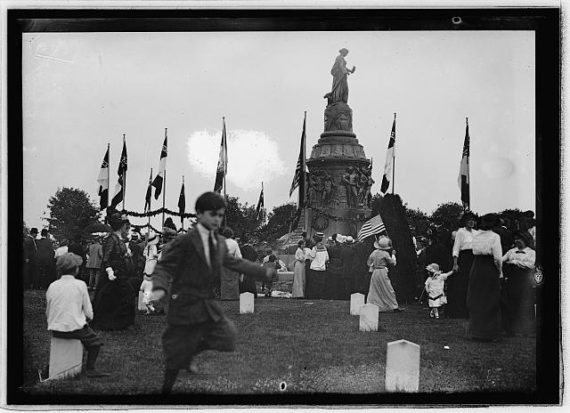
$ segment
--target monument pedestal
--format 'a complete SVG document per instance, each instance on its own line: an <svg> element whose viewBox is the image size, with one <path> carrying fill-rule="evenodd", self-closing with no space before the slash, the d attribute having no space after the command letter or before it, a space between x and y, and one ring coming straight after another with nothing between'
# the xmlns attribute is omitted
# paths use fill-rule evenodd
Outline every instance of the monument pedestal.
<svg viewBox="0 0 570 413"><path fill-rule="evenodd" d="M356 237L358 231L370 214L370 191L373 181L371 177L370 160L366 158L363 147L359 144L355 134L352 130L352 111L346 103L339 102L328 105L325 111L324 130L317 144L313 146L310 157L307 161L309 172L309 178L307 196L307 206L305 212L305 228L309 237L316 232L323 232L327 237L335 233Z"/></svg>

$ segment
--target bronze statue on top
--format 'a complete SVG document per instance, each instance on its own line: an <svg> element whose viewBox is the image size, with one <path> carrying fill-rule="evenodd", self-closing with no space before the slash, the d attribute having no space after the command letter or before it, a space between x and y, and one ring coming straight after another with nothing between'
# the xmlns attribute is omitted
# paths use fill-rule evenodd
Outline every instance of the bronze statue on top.
<svg viewBox="0 0 570 413"><path fill-rule="evenodd" d="M331 71L333 78L332 90L324 96L328 101L328 106L340 102L347 103L348 97L348 84L347 79L348 75L355 72L355 66L350 71L346 66L346 62L345 58L349 51L345 48L341 48L339 52L340 53L337 57Z"/></svg>

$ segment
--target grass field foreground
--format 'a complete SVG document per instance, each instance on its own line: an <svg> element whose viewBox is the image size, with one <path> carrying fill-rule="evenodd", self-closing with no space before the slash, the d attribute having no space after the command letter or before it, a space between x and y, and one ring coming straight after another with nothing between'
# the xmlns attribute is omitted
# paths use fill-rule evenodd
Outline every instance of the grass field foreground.
<svg viewBox="0 0 570 413"><path fill-rule="evenodd" d="M240 315L238 301L221 302L227 316L235 322L239 331L236 351L229 353L206 351L196 357L200 373L195 375L182 371L174 388L175 393L239 394L308 393L378 393L384 391L386 347L388 342L405 339L421 345L420 392L488 392L501 391L532 392L536 390L535 337L506 337L497 343L479 343L466 339L466 320L430 319L426 308L418 305L409 306L402 313L380 313L379 323L381 328L380 332L358 332L358 317L349 315L349 301L337 301L258 298L255 302L255 313ZM136 325L125 332L99 332L104 342L98 361L98 369L112 373L110 378L90 379L82 375L72 380L37 382L37 370L48 364L50 335L46 328L44 291L26 291L24 318L24 369L27 381L23 390L32 394L81 394L130 395L159 393L162 379L162 359L161 334L165 327L165 316L137 315Z"/></svg>

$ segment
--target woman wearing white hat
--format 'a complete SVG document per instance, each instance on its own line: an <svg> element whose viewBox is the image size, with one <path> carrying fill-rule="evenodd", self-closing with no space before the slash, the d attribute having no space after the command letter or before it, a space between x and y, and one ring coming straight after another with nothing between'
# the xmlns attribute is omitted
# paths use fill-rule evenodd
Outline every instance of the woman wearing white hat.
<svg viewBox="0 0 570 413"><path fill-rule="evenodd" d="M388 267L396 265L396 261L395 250L390 254L392 247L391 240L387 237L380 237L374 244L375 249L370 255L367 261L367 265L373 269L367 298L367 302L378 306L380 311L399 311L398 304L396 299L395 292L388 277Z"/></svg>

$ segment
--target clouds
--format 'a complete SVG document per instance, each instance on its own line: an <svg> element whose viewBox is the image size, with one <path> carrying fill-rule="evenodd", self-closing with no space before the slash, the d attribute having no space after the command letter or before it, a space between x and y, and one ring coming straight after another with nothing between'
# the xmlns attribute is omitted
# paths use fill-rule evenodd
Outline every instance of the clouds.
<svg viewBox="0 0 570 413"><path fill-rule="evenodd" d="M275 178L283 175L284 165L279 155L279 147L277 142L263 132L252 130L236 130L227 132L228 150L228 173L226 178L229 185L234 185L246 190L259 188L261 181L270 182ZM221 136L221 130L213 131L201 130L192 133L187 142L187 159L194 170L204 176L212 179L212 184L218 160Z"/></svg>

